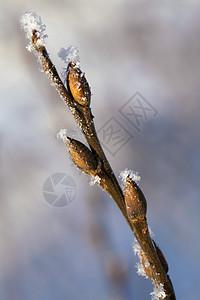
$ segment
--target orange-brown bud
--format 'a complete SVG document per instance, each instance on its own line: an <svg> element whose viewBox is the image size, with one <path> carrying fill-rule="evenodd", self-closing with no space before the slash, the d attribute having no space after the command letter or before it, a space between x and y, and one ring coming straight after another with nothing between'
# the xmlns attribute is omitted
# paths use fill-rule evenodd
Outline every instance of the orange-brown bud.
<svg viewBox="0 0 200 300"><path fill-rule="evenodd" d="M85 106L89 106L90 105L91 95L91 91L88 83L84 75L80 69L73 63L71 62L68 67L67 83L68 89L71 93L75 101L81 105Z"/></svg>
<svg viewBox="0 0 200 300"><path fill-rule="evenodd" d="M66 146L67 144L68 151L72 159L77 166L79 168L87 174L94 174L97 169L98 165L98 162L94 154L82 143L81 142L71 138L67 137Z"/></svg>
<svg viewBox="0 0 200 300"><path fill-rule="evenodd" d="M133 222L139 220L144 220L146 217L147 205L146 200L141 190L135 181L134 181L128 176L126 179L126 181L124 190L124 194L127 212L128 216L132 221Z"/></svg>

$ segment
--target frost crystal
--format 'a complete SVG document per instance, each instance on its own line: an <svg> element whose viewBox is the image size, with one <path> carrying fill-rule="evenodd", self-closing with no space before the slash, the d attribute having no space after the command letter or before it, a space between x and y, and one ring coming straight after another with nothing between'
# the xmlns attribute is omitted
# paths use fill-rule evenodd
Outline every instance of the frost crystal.
<svg viewBox="0 0 200 300"><path fill-rule="evenodd" d="M140 177L138 172L131 170L130 170L126 168L124 171L120 172L120 177L122 181L123 184L125 184L128 176L130 178L137 183L138 182L141 180L141 177Z"/></svg>
<svg viewBox="0 0 200 300"><path fill-rule="evenodd" d="M148 278L144 270L143 266L139 261L137 264L136 262L137 274L146 278Z"/></svg>
<svg viewBox="0 0 200 300"><path fill-rule="evenodd" d="M67 135L70 136L80 136L82 133L80 129L78 128L80 127L77 127L73 129L63 129L65 128L60 129L60 130L56 135L56 139L58 140L62 140L64 142L68 141L67 140Z"/></svg>
<svg viewBox="0 0 200 300"><path fill-rule="evenodd" d="M136 264L137 270L138 275L144 276L145 278L149 278L148 277L145 272L145 268L147 269L150 265L149 261L147 259L146 261L142 263L142 250L140 246L136 240L134 240L133 245L133 250L135 255L137 254L139 258L139 260L141 261ZM164 290L163 284L161 284L157 287L154 287L154 291L151 293L149 294L152 296L152 300L157 300L164 299L166 296L166 294ZM144 263L144 267L143 265Z"/></svg>
<svg viewBox="0 0 200 300"><path fill-rule="evenodd" d="M44 39L48 37L47 36L45 33L46 27L47 26L43 24L41 20L41 17L37 15L34 11L30 11L25 13L20 17L20 22L21 26L24 30L26 34L26 36L30 41L28 45L27 46L28 51L32 51L33 50L32 41L32 35L34 30L36 31L37 37L37 46L45 46Z"/></svg>
<svg viewBox="0 0 200 300"><path fill-rule="evenodd" d="M132 246L133 246L134 255L136 255L137 254L139 258L140 262L136 263L137 273L137 274L142 276L146 278L148 278L146 274L142 263L141 264L142 260L142 250L140 246L136 240L134 241ZM149 266L149 262L147 260L145 263L145 267L148 267Z"/></svg>
<svg viewBox="0 0 200 300"><path fill-rule="evenodd" d="M95 176L91 176L90 186L91 185L93 185L97 183L98 184L100 184L101 178L97 175Z"/></svg>
<svg viewBox="0 0 200 300"><path fill-rule="evenodd" d="M62 140L65 144L67 141L67 129L59 129L61 130L57 133L56 137L58 140Z"/></svg>
<svg viewBox="0 0 200 300"><path fill-rule="evenodd" d="M164 290L163 284L161 284L157 287L155 287L153 292L149 294L152 296L152 300L158 300L163 299L167 296Z"/></svg>
<svg viewBox="0 0 200 300"><path fill-rule="evenodd" d="M133 251L135 256L137 253L138 257L141 250L141 247L139 245L136 240L134 240L132 247L133 245Z"/></svg>
<svg viewBox="0 0 200 300"><path fill-rule="evenodd" d="M78 68L80 64L79 52L78 48L74 46L71 46L66 49L62 48L61 48L58 54L58 55L61 59L63 61L67 64L70 62L73 62Z"/></svg>

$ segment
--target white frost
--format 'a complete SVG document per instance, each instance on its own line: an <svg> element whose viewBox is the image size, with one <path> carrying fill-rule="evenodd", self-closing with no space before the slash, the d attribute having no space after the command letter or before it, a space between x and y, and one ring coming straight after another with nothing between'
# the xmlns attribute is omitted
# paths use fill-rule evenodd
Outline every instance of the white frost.
<svg viewBox="0 0 200 300"><path fill-rule="evenodd" d="M155 287L153 292L149 294L152 296L152 300L158 300L163 299L167 296L164 290L163 284L161 284L157 287Z"/></svg>
<svg viewBox="0 0 200 300"><path fill-rule="evenodd" d="M62 140L65 144L67 141L67 131L69 130L65 129L59 129L61 130L57 133L56 137L58 140Z"/></svg>
<svg viewBox="0 0 200 300"><path fill-rule="evenodd" d="M143 265L139 262L137 262L136 265L137 270L137 274L144 277L148 279L148 278L145 272Z"/></svg>
<svg viewBox="0 0 200 300"><path fill-rule="evenodd" d="M141 248L137 241L135 239L132 245L134 254L135 256L137 253L138 257L140 252L141 252Z"/></svg>
<svg viewBox="0 0 200 300"><path fill-rule="evenodd" d="M44 40L47 36L45 33L46 27L47 26L43 24L41 20L41 17L37 15L34 11L30 11L25 13L20 17L20 22L21 26L24 30L26 34L26 36L30 41L28 45L27 46L28 51L32 51L33 50L32 43L32 36L33 30L36 30L36 33L38 38L37 42L37 46L45 45Z"/></svg>
<svg viewBox="0 0 200 300"><path fill-rule="evenodd" d="M58 55L61 59L63 61L67 64L71 62L73 62L78 68L80 64L79 52L78 48L74 46L71 46L66 49L65 48L61 48L59 52L58 51Z"/></svg>
<svg viewBox="0 0 200 300"><path fill-rule="evenodd" d="M133 250L135 255L137 254L139 258L140 262L137 262L136 265L138 275L144 276L144 277L148 279L148 278L145 272L142 262L142 250L140 246L136 240L134 240L133 245ZM152 296L152 300L157 300L164 299L166 296L165 290L164 289L163 284L161 284L157 287L154 287L154 291L149 294ZM147 259L145 262L145 266L147 269L150 265L149 261Z"/></svg>
<svg viewBox="0 0 200 300"><path fill-rule="evenodd" d="M123 184L125 184L128 177L130 178L137 183L138 182L141 180L141 177L140 177L138 172L131 170L130 170L126 168L125 170L120 172L120 177L121 179Z"/></svg>
<svg viewBox="0 0 200 300"><path fill-rule="evenodd" d="M135 239L132 246L133 246L134 255L138 254L137 255L140 261L140 262L137 262L136 265L137 270L137 274L142 276L146 278L148 278L145 272L144 268L142 264L142 250L140 246L136 240ZM148 267L149 266L149 262L147 260L145 263L145 267Z"/></svg>
<svg viewBox="0 0 200 300"><path fill-rule="evenodd" d="M70 136L76 136L76 137L81 135L82 133L79 127L74 127L76 128L70 129L61 128L59 132L56 135L56 139L61 140L66 143L67 139L67 135Z"/></svg>
<svg viewBox="0 0 200 300"><path fill-rule="evenodd" d="M98 184L100 184L101 178L97 175L95 176L91 176L90 186L91 185L93 185L97 183Z"/></svg>

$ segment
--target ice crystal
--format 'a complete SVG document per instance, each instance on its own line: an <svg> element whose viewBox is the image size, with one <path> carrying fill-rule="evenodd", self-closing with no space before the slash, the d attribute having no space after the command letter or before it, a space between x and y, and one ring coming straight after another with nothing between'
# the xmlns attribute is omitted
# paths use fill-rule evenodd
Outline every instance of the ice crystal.
<svg viewBox="0 0 200 300"><path fill-rule="evenodd" d="M67 64L71 62L72 62L78 67L80 65L79 52L78 48L74 46L71 46L66 49L65 48L61 48L58 54L58 55L61 59L63 61Z"/></svg>
<svg viewBox="0 0 200 300"><path fill-rule="evenodd" d="M163 299L167 296L164 289L163 284L158 285L160 286L154 288L154 291L149 294L152 296L152 300L158 300Z"/></svg>
<svg viewBox="0 0 200 300"><path fill-rule="evenodd" d="M36 31L37 38L37 46L43 46L45 45L44 40L48 36L45 34L46 26L46 25L42 23L41 17L37 15L34 11L30 11L25 13L20 17L20 22L21 26L24 30L26 34L26 36L29 40L30 41L28 45L27 46L28 51L33 51L32 40L33 31Z"/></svg>
<svg viewBox="0 0 200 300"><path fill-rule="evenodd" d="M93 185L97 183L98 184L100 184L101 178L97 175L95 176L91 176L90 186L91 185Z"/></svg>
<svg viewBox="0 0 200 300"><path fill-rule="evenodd" d="M120 172L120 177L121 179L123 184L125 184L128 177L130 178L137 183L138 182L141 180L141 177L140 177L138 172L131 170L130 170L126 168L125 170Z"/></svg>
<svg viewBox="0 0 200 300"><path fill-rule="evenodd" d="M141 262L137 262L136 265L137 270L137 274L142 276L146 278L148 278L145 272L144 267L142 263L142 250L140 246L136 240L134 241L132 246L133 246L134 255L138 254L137 255L139 259L140 261ZM148 267L149 266L149 262L147 260L145 263L145 267Z"/></svg>
<svg viewBox="0 0 200 300"><path fill-rule="evenodd" d="M57 133L56 137L58 140L62 140L65 144L67 141L67 131L69 130L65 129L59 129L61 130Z"/></svg>
<svg viewBox="0 0 200 300"><path fill-rule="evenodd" d="M76 137L81 135L82 133L79 127L74 127L76 128L69 129L61 128L59 132L56 135L56 139L61 140L65 142L66 142L67 138L67 134L69 136L75 136L73 137L77 136Z"/></svg>

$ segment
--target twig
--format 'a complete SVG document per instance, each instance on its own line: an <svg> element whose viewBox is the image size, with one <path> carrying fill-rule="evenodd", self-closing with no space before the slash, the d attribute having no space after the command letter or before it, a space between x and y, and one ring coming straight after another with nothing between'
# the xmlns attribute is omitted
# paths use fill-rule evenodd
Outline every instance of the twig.
<svg viewBox="0 0 200 300"><path fill-rule="evenodd" d="M55 67L50 59L44 43L44 26L38 16L32 12L30 12L21 17L21 23L25 30L30 41L29 50L33 50L41 64L43 70L50 79L61 97L67 105L75 120L85 136L90 149L80 142L63 135L62 137L67 147L69 153L77 167L96 181L113 199L122 213L141 248L140 249L140 258L143 269L147 277L151 279L155 287L159 292L156 299L163 299L176 300L175 295L171 281L168 274L168 265L161 251L151 237L149 233L146 217L147 204L144 196L141 190L135 181L136 178L129 171L123 176L124 182L124 192L123 192L105 155L98 138L93 121L93 117L90 106L91 92L86 79L76 62L72 61L69 63L67 75L67 89L59 76Z"/></svg>

